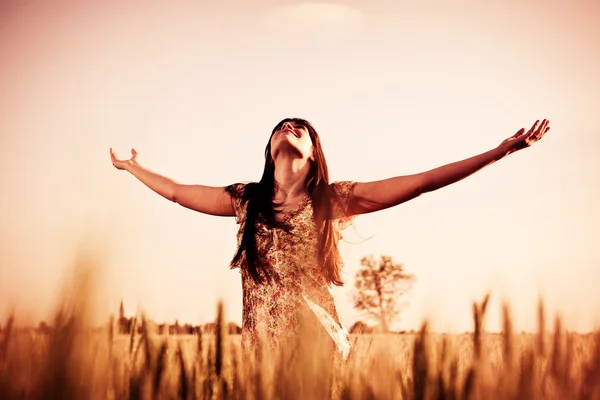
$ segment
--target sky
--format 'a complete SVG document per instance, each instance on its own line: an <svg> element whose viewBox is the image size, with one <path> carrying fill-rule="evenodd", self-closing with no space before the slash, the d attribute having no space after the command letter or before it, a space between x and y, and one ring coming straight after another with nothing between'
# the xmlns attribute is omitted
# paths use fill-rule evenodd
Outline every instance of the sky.
<svg viewBox="0 0 600 400"><path fill-rule="evenodd" d="M569 330L590 331L600 323L600 299L597 288L600 276L600 162L595 154L600 150L600 77L600 6L590 1L561 2L553 1L458 2L350 1L341 2L243 1L115 2L7 1L0 6L0 247L0 318L14 309L25 322L50 318L82 242L98 255L94 271L98 316L117 311L121 298L129 315L143 310L155 321L203 323L214 319L218 299L224 299L227 318L241 324L241 284L239 271L227 269L235 250L235 219L202 215L160 198L126 172L113 169L108 152L111 146L124 158L135 147L144 166L180 182L220 186L261 178L264 149L273 127L286 116L309 119L321 136L332 180L367 181L420 172L490 150L522 127L530 127L536 119L549 118L552 130L537 144L500 161L458 183L381 212L359 216L340 242L346 286L334 289L338 310L346 327L361 318L352 308L352 280L363 256L386 254L418 278L395 329L417 329L424 318L431 318L433 329L454 332L472 330L471 304L491 291L492 299L486 325L492 331L500 326L500 303L510 302L516 330L535 330L538 298L544 297L549 316L561 314Z"/></svg>

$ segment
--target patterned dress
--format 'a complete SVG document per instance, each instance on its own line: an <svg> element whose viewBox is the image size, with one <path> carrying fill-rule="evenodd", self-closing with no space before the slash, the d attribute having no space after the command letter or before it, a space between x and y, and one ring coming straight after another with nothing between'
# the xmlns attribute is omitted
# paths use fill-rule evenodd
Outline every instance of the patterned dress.
<svg viewBox="0 0 600 400"><path fill-rule="evenodd" d="M275 348L281 348L297 338L301 316L312 318L320 331L324 333L331 348L344 358L348 356L350 349L349 336L337 313L331 288L318 264L317 237L316 225L313 218L313 209L310 197L306 195L292 211L286 214L283 220L290 229L271 228L260 222L256 223L256 242L258 259L264 260L275 274L277 279L257 284L248 271L244 255L231 268L239 268L242 276L243 301L242 348L246 350L256 348L259 341L265 340ZM336 214L344 217L332 221L340 239L342 230L351 223L353 216L347 216L348 201L356 183L348 181L331 183L331 187L338 198ZM246 216L247 204L240 197L244 190L245 184L236 184L231 187L235 195L232 199L239 228L237 236L238 246L241 242Z"/></svg>

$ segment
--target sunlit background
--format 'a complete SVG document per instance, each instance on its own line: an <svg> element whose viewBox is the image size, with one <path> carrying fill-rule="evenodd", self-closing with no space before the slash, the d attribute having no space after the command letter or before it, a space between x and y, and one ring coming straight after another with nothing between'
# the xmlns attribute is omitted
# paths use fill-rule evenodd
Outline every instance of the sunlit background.
<svg viewBox="0 0 600 400"><path fill-rule="evenodd" d="M235 219L202 215L168 202L110 164L109 147L125 158L134 146L145 166L182 182L221 185L261 178L264 148L274 125L285 116L297 116L310 120L320 132L332 179L365 181L418 172L487 151L537 118L549 118L552 129L539 144L507 158L464 181L386 211L358 217L340 247L344 258L346 287L335 289L336 302L346 327L358 319L351 302L353 276L363 255L389 254L418 277L396 329L416 329L423 318L432 316L435 330L471 330L470 303L491 290L493 300L487 327L497 330L500 300L510 299L518 331L535 329L536 301L543 295L550 311L563 314L570 329L588 331L600 321L600 210L600 129L600 6L591 1L559 2L390 2L381 0L333 2L257 1L147 2L57 2L2 0L0 10L0 317L13 309L33 323L50 316L82 236L92 237L105 258L98 276L99 319L117 310L122 298L128 315L144 310L154 321L204 323L214 318L217 299L225 299L228 319L241 323L241 288L239 271L227 269L235 248Z"/></svg>

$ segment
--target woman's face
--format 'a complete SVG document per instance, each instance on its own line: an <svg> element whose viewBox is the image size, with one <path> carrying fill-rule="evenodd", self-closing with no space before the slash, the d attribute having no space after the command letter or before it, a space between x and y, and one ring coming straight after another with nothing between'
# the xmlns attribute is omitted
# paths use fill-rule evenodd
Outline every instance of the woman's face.
<svg viewBox="0 0 600 400"><path fill-rule="evenodd" d="M271 157L275 160L278 155L284 153L290 154L297 158L310 159L313 153L313 146L311 138L307 128L304 125L294 121L286 121L275 131L271 138Z"/></svg>

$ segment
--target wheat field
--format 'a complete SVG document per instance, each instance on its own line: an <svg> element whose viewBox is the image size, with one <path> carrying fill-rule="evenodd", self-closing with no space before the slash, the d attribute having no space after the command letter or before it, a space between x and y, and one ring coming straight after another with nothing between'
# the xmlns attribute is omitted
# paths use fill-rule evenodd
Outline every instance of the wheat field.
<svg viewBox="0 0 600 400"><path fill-rule="evenodd" d="M149 333L142 318L130 335L116 335L113 322L100 332L84 328L81 316L57 316L54 331L46 334L19 331L10 318L4 325L0 339L0 399L312 399L600 399L600 334L572 334L565 331L557 318L550 331L546 332L543 307L539 309L540 334L512 334L509 309L504 312L504 333L488 334L482 332L482 322L488 298L480 304L473 304L474 328L473 334L452 335L429 333L425 323L419 332L412 334L353 334L353 351L347 361L326 362L310 352L293 360L284 358L245 359L241 356L239 335L227 335L221 307L217 310L217 333L200 333L196 335L157 335Z"/></svg>
<svg viewBox="0 0 600 400"><path fill-rule="evenodd" d="M318 349L319 341L308 338L302 348L275 355L244 356L241 350L239 334L229 336L221 302L216 309L216 329L201 331L194 335L157 335L142 314L136 320L130 335L119 335L114 317L100 328L91 328L90 311L94 289L93 271L100 270L97 260L84 257L77 262L74 282L60 299L50 332L41 333L19 327L14 315L3 321L0 333L0 399L310 399L413 399L417 400L468 399L600 399L600 333L580 334L568 332L557 317L547 324L542 300L538 305L538 333L514 334L509 307L503 306L503 332L498 334L485 333L485 317L489 296L472 306L473 333L456 335L430 332L426 321L418 332L409 334L352 334L353 349L347 360L329 359Z"/></svg>

